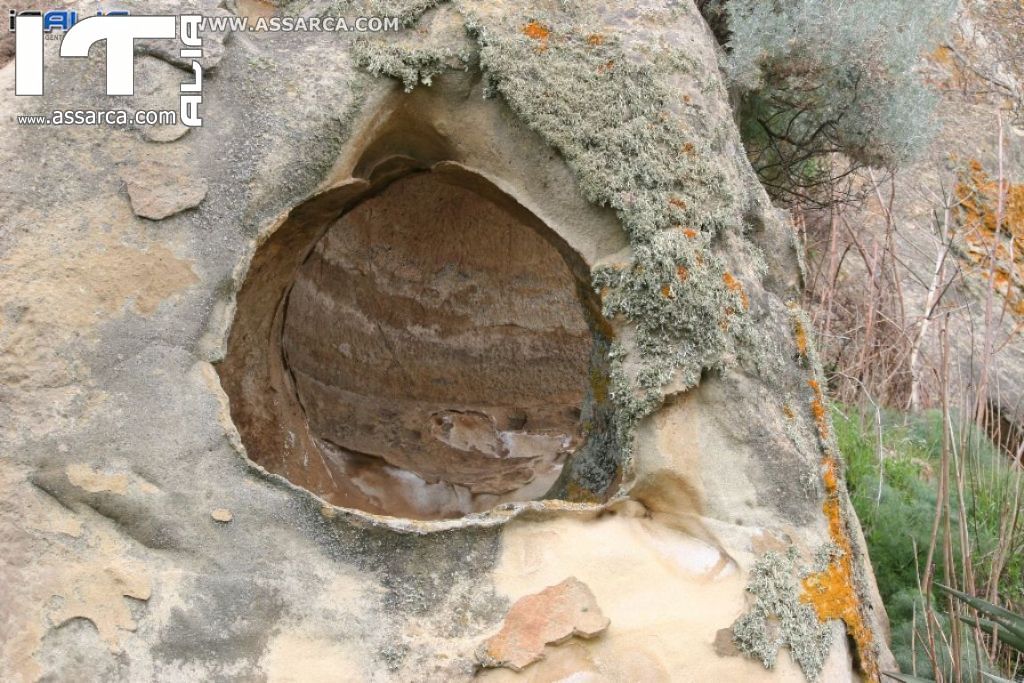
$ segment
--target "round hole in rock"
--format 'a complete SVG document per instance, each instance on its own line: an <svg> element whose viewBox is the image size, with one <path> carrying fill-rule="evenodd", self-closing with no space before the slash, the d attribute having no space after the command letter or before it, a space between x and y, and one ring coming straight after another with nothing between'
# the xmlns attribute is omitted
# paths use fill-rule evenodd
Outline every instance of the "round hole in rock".
<svg viewBox="0 0 1024 683"><path fill-rule="evenodd" d="M301 207L258 249L238 298L226 359L218 368L242 438L253 461L336 504L378 514L421 519L451 518L505 503L548 496L568 460L585 445L593 407L588 390L595 335L591 300L582 262L549 228L482 179L467 173L415 172L375 187L364 183L321 206Z"/></svg>

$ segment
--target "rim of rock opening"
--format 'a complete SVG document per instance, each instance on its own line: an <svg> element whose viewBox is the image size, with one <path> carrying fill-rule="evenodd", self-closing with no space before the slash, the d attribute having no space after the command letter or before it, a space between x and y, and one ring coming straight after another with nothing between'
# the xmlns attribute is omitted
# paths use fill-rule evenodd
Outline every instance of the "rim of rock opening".
<svg viewBox="0 0 1024 683"><path fill-rule="evenodd" d="M309 425L310 421L296 387L296 376L288 361L285 346L289 302L300 270L308 264L333 227L361 206L383 196L396 184L423 175L480 197L531 230L552 248L574 283L573 297L588 337L579 408L580 444L565 456L562 467L596 448L608 448L600 439L591 439L606 418L596 414L612 410L594 399L594 376L607 371L607 324L601 316L600 305L590 286L589 268L580 255L569 246L553 226L547 225L513 196L482 173L452 161L424 164L405 157L388 157L351 179L303 200L259 234L236 278L222 360L214 364L222 387L229 399L231 419L246 461L267 477L313 497L328 517L342 514L403 531L426 532L469 526L499 525L527 511L542 515L559 511L596 512L622 496L622 480L610 480L596 502L572 502L559 490L560 476L544 493L527 498L503 500L475 509L442 516L415 516L349 504L323 490L323 486L281 465L287 456L281 449L324 457ZM266 443L282 443L277 453L267 453ZM306 430L287 429L302 424ZM270 396L286 398L275 401Z"/></svg>

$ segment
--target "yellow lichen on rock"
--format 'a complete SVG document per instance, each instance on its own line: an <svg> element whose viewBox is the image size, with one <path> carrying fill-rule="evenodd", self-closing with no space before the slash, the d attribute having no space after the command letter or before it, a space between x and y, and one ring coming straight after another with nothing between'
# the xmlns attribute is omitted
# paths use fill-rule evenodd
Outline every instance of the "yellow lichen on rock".
<svg viewBox="0 0 1024 683"><path fill-rule="evenodd" d="M813 606L820 620L839 619L845 623L847 631L856 644L862 670L870 680L879 680L879 673L874 652L874 634L864 619L861 600L857 593L853 561L853 550L844 522L838 494L839 486L835 459L828 458L825 462L825 471L823 478L826 489L826 499L822 509L828 521L830 536L837 550L829 559L827 566L821 571L810 574L802 580L801 600Z"/></svg>
<svg viewBox="0 0 1024 683"><path fill-rule="evenodd" d="M992 178L980 161L971 159L962 173L954 189L957 202L961 235L966 243L968 260L980 268L980 277L987 278L991 270L994 286L1005 298L1010 309L1017 315L1024 315L1024 183L1012 183L1005 179Z"/></svg>

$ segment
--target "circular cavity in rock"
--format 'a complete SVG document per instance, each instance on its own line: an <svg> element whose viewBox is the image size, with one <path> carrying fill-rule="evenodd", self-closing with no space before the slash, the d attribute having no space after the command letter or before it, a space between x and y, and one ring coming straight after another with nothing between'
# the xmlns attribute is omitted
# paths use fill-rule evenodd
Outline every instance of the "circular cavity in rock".
<svg viewBox="0 0 1024 683"><path fill-rule="evenodd" d="M337 504L379 514L420 519L449 518L486 510L500 504L544 497L554 486L565 463L586 439L583 421L594 338L580 297L588 288L567 261L565 249L531 213L451 174L421 171L408 174L349 201L341 216L332 215L319 230L306 224L283 225L257 253L238 300L238 310L221 376L243 441L252 460ZM265 350L253 348L265 335L271 337Z"/></svg>

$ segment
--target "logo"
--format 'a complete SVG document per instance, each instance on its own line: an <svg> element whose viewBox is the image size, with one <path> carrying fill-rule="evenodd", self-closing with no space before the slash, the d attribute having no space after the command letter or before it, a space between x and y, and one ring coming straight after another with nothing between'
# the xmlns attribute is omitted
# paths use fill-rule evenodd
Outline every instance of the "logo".
<svg viewBox="0 0 1024 683"><path fill-rule="evenodd" d="M130 16L124 11L106 13L79 20L77 11L59 10L44 13L32 12L12 13L10 19L11 28L15 33L15 95L20 96L42 96L44 92L44 36L56 29L63 31L59 52L61 58L88 58L90 47L99 42L106 43L106 94L113 96L134 96L134 47L136 39L180 39L181 44L180 57L190 61L195 81L182 83L180 87L180 121L188 127L201 126L200 106L202 102L202 67L198 61L203 55L200 31L202 17L197 15L176 16Z"/></svg>
<svg viewBox="0 0 1024 683"><path fill-rule="evenodd" d="M9 13L9 31L16 32L16 17L20 15L33 16L42 16L44 31L50 34L53 30L68 31L78 20L78 12L74 10L54 10L43 13L36 11L28 11L18 12L12 9ZM127 10L112 10L105 12L99 11L96 16L127 16L131 13Z"/></svg>

